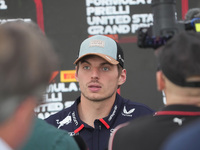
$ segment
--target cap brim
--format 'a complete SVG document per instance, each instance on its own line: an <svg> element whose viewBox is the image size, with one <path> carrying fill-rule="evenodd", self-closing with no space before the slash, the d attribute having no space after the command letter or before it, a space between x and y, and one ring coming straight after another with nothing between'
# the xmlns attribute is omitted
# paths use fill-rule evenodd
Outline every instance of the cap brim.
<svg viewBox="0 0 200 150"><path fill-rule="evenodd" d="M119 62L113 58L107 55L102 54L98 53L88 53L84 55L83 55L77 59L75 60L74 64L77 64L79 60L86 56L93 55L99 56L100 57L104 59L110 63L111 64L115 65L119 64Z"/></svg>

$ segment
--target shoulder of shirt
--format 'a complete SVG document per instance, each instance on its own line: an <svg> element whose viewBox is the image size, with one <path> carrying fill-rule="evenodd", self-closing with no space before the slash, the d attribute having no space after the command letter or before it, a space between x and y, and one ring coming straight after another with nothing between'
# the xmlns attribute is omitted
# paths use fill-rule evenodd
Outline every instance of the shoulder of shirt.
<svg viewBox="0 0 200 150"><path fill-rule="evenodd" d="M122 98L120 98L123 102L124 106L131 107L133 107L143 109L148 110L152 112L154 112L154 110L153 110L149 107L146 105L142 103L132 101L128 99L126 99L120 96Z"/></svg>
<svg viewBox="0 0 200 150"><path fill-rule="evenodd" d="M66 117L67 113L68 114L73 111L74 111L75 107L74 108L75 103L71 105L71 106L64 109L60 111L55 113L55 114L50 115L49 117L45 119L47 122L52 122L50 120L56 121L54 120L59 118L60 119L64 118L63 119Z"/></svg>
<svg viewBox="0 0 200 150"><path fill-rule="evenodd" d="M144 131L149 129L147 128L155 124L155 118L151 115L147 115L145 116L139 117L130 121L127 125L122 127L122 128L119 129L121 132L129 134L128 133L131 131L139 131L143 130Z"/></svg>

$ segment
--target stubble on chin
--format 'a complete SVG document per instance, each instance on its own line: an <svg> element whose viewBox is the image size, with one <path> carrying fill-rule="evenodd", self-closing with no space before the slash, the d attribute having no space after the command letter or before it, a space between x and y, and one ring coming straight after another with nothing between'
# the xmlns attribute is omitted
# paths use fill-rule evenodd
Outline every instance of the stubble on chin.
<svg viewBox="0 0 200 150"><path fill-rule="evenodd" d="M116 93L114 92L108 95L102 96L100 96L96 95L98 96L94 95L90 95L92 96L87 95L84 93L82 93L82 96L86 98L85 99L89 100L90 101L97 102L101 102L111 98L111 97Z"/></svg>

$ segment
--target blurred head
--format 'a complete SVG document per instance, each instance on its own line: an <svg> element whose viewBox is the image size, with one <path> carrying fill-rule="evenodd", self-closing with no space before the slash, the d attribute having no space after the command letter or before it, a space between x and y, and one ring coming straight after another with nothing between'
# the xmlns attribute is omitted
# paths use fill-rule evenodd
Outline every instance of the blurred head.
<svg viewBox="0 0 200 150"><path fill-rule="evenodd" d="M183 32L176 35L170 40L159 50L158 59L160 70L157 74L161 74L162 75L160 79L163 79L164 83L165 84L159 84L163 86L161 86L160 90L164 89L165 90L166 98L170 95L166 92L176 93L176 97L178 94L186 96L200 96L200 41L200 33L192 32Z"/></svg>
<svg viewBox="0 0 200 150"><path fill-rule="evenodd" d="M33 109L26 113L26 106L30 106L30 108L35 106L31 104L37 103L41 100L44 91L47 85L50 78L52 72L55 68L55 66L57 59L53 51L53 49L49 41L35 23L32 22L26 23L22 21L17 21L5 23L0 25L0 89L0 128L6 123L11 122L11 117L12 119L23 112L25 114L30 115L29 122L34 115Z"/></svg>

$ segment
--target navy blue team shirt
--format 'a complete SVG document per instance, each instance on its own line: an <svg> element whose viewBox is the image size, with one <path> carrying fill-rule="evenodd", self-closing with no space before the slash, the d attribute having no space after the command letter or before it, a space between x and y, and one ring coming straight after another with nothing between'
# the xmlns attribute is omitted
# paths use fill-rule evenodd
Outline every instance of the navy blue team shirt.
<svg viewBox="0 0 200 150"><path fill-rule="evenodd" d="M117 93L115 102L112 108L110 113L107 117L99 119L94 120L94 128L90 126L84 122L79 118L77 107L80 101L80 97L76 100L72 106L65 109L57 113L50 116L46 119L45 120L50 124L51 124L60 129L66 130L69 132L70 136L79 135L83 138L87 145L89 149L90 150L105 150L108 148L108 144L109 138L110 136L118 125L126 122L141 116L147 115L151 115L155 112L144 104L134 102L123 98L118 94Z"/></svg>

